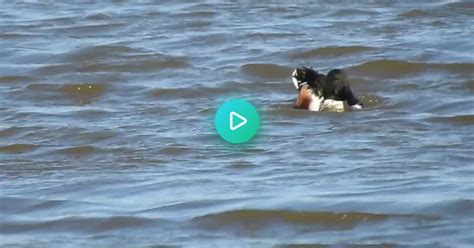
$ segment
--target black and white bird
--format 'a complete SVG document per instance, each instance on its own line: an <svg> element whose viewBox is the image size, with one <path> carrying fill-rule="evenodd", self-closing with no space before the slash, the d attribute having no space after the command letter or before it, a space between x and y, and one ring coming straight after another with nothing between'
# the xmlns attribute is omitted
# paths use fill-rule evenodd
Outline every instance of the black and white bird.
<svg viewBox="0 0 474 248"><path fill-rule="evenodd" d="M321 74L311 68L303 67L301 68L296 68L292 74L292 80L295 87L298 91L298 96L295 103L295 108L300 109L305 109L313 111L327 111L344 112L344 102L346 102L351 110L358 110L362 108L362 104L354 95L349 85L346 72L340 69L334 69L329 71L327 75Z"/></svg>

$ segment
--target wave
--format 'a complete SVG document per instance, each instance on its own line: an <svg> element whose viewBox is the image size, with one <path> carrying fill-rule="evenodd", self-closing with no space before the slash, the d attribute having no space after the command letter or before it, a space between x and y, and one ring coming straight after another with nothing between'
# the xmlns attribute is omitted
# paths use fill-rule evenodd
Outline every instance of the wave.
<svg viewBox="0 0 474 248"><path fill-rule="evenodd" d="M226 225L236 225L257 228L276 223L284 223L292 225L318 225L326 227L331 227L337 229L352 229L359 223L374 222L378 222L387 220L391 218L427 219L433 219L434 217L430 216L403 214L405 215L395 214L381 214L357 212L347 212L343 213L327 212L305 212L286 210L269 210L247 209L235 210L206 215L194 218L193 220L210 227Z"/></svg>
<svg viewBox="0 0 474 248"><path fill-rule="evenodd" d="M346 56L350 54L361 53L375 50L377 48L365 46L326 46L328 47L323 47L311 49L301 52L296 52L288 56L293 59L306 59L316 57L333 57Z"/></svg>
<svg viewBox="0 0 474 248"><path fill-rule="evenodd" d="M190 98L195 97L200 98L206 96L210 96L224 94L230 90L222 87L191 87L193 88L187 87L189 88L167 88L153 89L151 92L152 95L163 99L171 99Z"/></svg>
<svg viewBox="0 0 474 248"><path fill-rule="evenodd" d="M65 62L45 65L36 69L35 73L41 76L48 76L75 73L106 72L139 73L154 72L159 70L170 69L182 69L190 66L186 57L164 55L162 54L137 54L133 52L134 50L127 47L119 46L101 46L89 48L79 52L74 52L70 55L65 55Z"/></svg>
<svg viewBox="0 0 474 248"><path fill-rule="evenodd" d="M166 155L175 156L187 154L190 154L193 150L192 148L180 146L169 146L162 148L160 151L161 154Z"/></svg>
<svg viewBox="0 0 474 248"><path fill-rule="evenodd" d="M42 67L37 70L37 73L43 76L57 75L78 72L83 73L96 72L110 72L133 73L140 73L153 72L165 69L180 69L188 67L189 65L185 60L177 58L170 58L168 59L151 59L125 60L118 62L90 63L80 65L66 64L62 64L50 65Z"/></svg>
<svg viewBox="0 0 474 248"><path fill-rule="evenodd" d="M107 89L107 85L100 83L84 83L62 84L38 84L30 84L26 86L26 89L33 91L42 92L55 92L62 93L70 95L87 96L94 96L101 95L105 93Z"/></svg>
<svg viewBox="0 0 474 248"><path fill-rule="evenodd" d="M78 25L76 24L59 26L47 27L42 26L43 31L48 31L52 33L56 33L67 34L74 36L78 34L84 35L87 34L93 34L95 35L99 33L103 35L114 32L124 27L128 24L125 22L118 21L114 23L94 23L94 22L87 24Z"/></svg>
<svg viewBox="0 0 474 248"><path fill-rule="evenodd" d="M12 144L8 145L0 146L0 153L24 153L29 152L34 150L38 147L37 145L27 144Z"/></svg>
<svg viewBox="0 0 474 248"><path fill-rule="evenodd" d="M37 34L30 33L12 32L5 32L1 34L0 35L0 39L4 40L13 39L22 39L27 38L31 39L41 37L41 35Z"/></svg>
<svg viewBox="0 0 474 248"><path fill-rule="evenodd" d="M132 54L141 53L145 51L138 49L134 49L130 47L125 45L114 44L112 45L103 45L91 46L83 48L78 49L67 53L63 55L68 62L75 62L82 63L86 60L91 60L109 57L123 56L128 54Z"/></svg>
<svg viewBox="0 0 474 248"><path fill-rule="evenodd" d="M217 12L213 10L196 10L193 8L187 8L175 13L173 13L173 17L180 18L197 18L195 19L204 18L211 18L217 15Z"/></svg>
<svg viewBox="0 0 474 248"><path fill-rule="evenodd" d="M157 220L138 217L130 216L95 217L86 217L72 216L53 220L41 221L3 222L2 224L1 233L14 233L38 230L53 229L60 231L81 231L93 233L118 229L143 227L155 222Z"/></svg>
<svg viewBox="0 0 474 248"><path fill-rule="evenodd" d="M329 13L329 16L341 17L346 16L354 16L359 15L364 16L377 14L377 12L365 9L347 8L341 8L343 9L338 9Z"/></svg>
<svg viewBox="0 0 474 248"><path fill-rule="evenodd" d="M412 9L412 10L405 12L399 15L399 17L406 18L416 18L430 16L430 13L424 10L420 9Z"/></svg>
<svg viewBox="0 0 474 248"><path fill-rule="evenodd" d="M109 87L107 84L99 83L83 83L61 84L36 84L30 84L25 87L26 90L23 97L28 97L29 99L48 100L52 100L56 101L59 99L64 99L64 100L77 102L81 105L89 104L96 100L100 98L108 92Z"/></svg>
<svg viewBox="0 0 474 248"><path fill-rule="evenodd" d="M458 199L432 203L426 206L419 210L425 213L434 214L441 214L451 216L457 216L463 218L474 218L474 199L468 199L462 198Z"/></svg>
<svg viewBox="0 0 474 248"><path fill-rule="evenodd" d="M31 81L31 78L26 76L12 75L8 75L10 76L0 76L0 83L13 83L24 82Z"/></svg>
<svg viewBox="0 0 474 248"><path fill-rule="evenodd" d="M460 125L470 125L474 124L474 115L456 115L454 116L435 117L429 118L432 119L432 120L442 122L455 124Z"/></svg>
<svg viewBox="0 0 474 248"><path fill-rule="evenodd" d="M291 74L292 68L278 65L274 64L260 64L257 63L253 64L246 64L241 66L241 71L246 74L252 76L269 79L275 79L290 78Z"/></svg>
<svg viewBox="0 0 474 248"><path fill-rule="evenodd" d="M83 156L90 155L95 153L99 153L101 149L97 147L93 146L75 146L73 147L63 148L58 150L57 149L58 153L65 155L76 156Z"/></svg>
<svg viewBox="0 0 474 248"><path fill-rule="evenodd" d="M470 80L465 82L466 87L472 91L474 91L474 80Z"/></svg>
<svg viewBox="0 0 474 248"><path fill-rule="evenodd" d="M88 15L83 19L85 20L100 21L112 19L112 16L104 13L96 13Z"/></svg>
<svg viewBox="0 0 474 248"><path fill-rule="evenodd" d="M151 95L163 99L179 99L198 98L219 96L226 95L233 95L238 92L260 92L283 93L294 92L295 90L289 78L284 82L262 82L264 81L253 82L233 81L221 84L217 87L198 86L183 88L185 87L175 88L160 88L151 90Z"/></svg>
<svg viewBox="0 0 474 248"><path fill-rule="evenodd" d="M365 76L382 78L391 77L395 78L413 75L429 70L434 71L442 71L454 74L464 74L468 75L474 73L474 64L470 63L448 63L450 64L433 63L413 62L398 60L389 60L386 59L382 60L378 60L366 62L355 66L349 67L348 71L356 75L365 75Z"/></svg>
<svg viewBox="0 0 474 248"><path fill-rule="evenodd" d="M18 197L6 196L2 196L0 199L1 204L0 205L0 215L9 215L22 214L33 211L39 211L51 209L61 207L63 207L69 202L65 200L41 200L29 198Z"/></svg>
<svg viewBox="0 0 474 248"><path fill-rule="evenodd" d="M29 128L23 127L14 126L12 127L11 127L0 129L0 137L12 137L16 135L17 135L23 131L27 130Z"/></svg>
<svg viewBox="0 0 474 248"><path fill-rule="evenodd" d="M252 39L268 40L269 39L277 39L282 38L287 39L295 36L294 35L294 34L290 32L271 32L255 31L251 31L248 33L246 33L246 36Z"/></svg>
<svg viewBox="0 0 474 248"><path fill-rule="evenodd" d="M447 3L442 6L442 8L453 9L460 9L465 10L474 9L474 2L468 1L459 1L457 2L453 2Z"/></svg>

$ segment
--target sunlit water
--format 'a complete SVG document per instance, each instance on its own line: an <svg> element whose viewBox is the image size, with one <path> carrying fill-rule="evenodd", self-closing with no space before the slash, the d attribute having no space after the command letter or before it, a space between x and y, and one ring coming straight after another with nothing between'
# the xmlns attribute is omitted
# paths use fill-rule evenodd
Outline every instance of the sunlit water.
<svg viewBox="0 0 474 248"><path fill-rule="evenodd" d="M364 4L297 1L282 4L275 1L209 1L164 3L147 1L0 1L0 193L0 246L81 247L171 246L222 247L292 247L301 244L319 246L372 245L376 246L465 247L474 244L474 74L474 4L470 2L368 1ZM309 65L323 72L335 67L348 70L353 89L366 105L363 111L342 113L317 113L291 109L296 94L290 79L292 67ZM213 120L217 107L225 101L236 97L247 99L258 108L262 122L258 136L246 145L230 145L221 140L214 131Z"/></svg>

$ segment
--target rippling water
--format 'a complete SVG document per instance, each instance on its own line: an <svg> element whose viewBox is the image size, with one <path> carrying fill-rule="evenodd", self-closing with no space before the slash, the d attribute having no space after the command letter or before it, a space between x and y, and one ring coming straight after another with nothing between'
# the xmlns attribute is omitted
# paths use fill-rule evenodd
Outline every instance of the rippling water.
<svg viewBox="0 0 474 248"><path fill-rule="evenodd" d="M474 244L474 53L474 2L440 1L436 2L368 1L364 4L297 1L282 3L275 1L210 1L161 3L157 1L0 1L0 192L0 246L89 247L170 245L228 247L364 246L466 247ZM354 90L367 107L363 111L342 113L317 113L291 109L296 94L289 77L292 68L304 64L325 72L334 67L347 69ZM252 142L238 146L226 144L214 133L213 120L218 105L233 97L244 98L258 107L262 121L260 132Z"/></svg>

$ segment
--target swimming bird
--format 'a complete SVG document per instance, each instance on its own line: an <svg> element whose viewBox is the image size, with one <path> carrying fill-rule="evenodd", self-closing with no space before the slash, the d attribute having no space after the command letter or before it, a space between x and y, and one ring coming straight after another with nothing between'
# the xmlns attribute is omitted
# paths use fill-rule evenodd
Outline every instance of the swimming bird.
<svg viewBox="0 0 474 248"><path fill-rule="evenodd" d="M347 102L351 110L357 110L362 108L362 103L354 95L349 85L346 72L341 69L333 69L326 75L319 73L311 68L304 67L294 69L292 76L292 80L295 87L298 91L298 96L295 103L295 108L300 109L305 109L313 111L327 111L344 112L344 102Z"/></svg>

